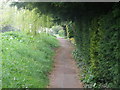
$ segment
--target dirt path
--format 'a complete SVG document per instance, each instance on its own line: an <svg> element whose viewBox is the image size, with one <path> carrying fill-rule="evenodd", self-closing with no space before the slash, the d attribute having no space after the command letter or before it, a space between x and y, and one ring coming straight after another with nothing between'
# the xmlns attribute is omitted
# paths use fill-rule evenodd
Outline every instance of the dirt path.
<svg viewBox="0 0 120 90"><path fill-rule="evenodd" d="M75 64L75 62L73 58L72 57L72 53L71 55L73 48L73 47L70 42L65 39L61 38L58 38L58 41L59 39L61 45L60 48L56 51L55 62L55 67L53 71L50 76L50 83L49 88L81 88L83 87L79 79L78 74L78 70Z"/></svg>

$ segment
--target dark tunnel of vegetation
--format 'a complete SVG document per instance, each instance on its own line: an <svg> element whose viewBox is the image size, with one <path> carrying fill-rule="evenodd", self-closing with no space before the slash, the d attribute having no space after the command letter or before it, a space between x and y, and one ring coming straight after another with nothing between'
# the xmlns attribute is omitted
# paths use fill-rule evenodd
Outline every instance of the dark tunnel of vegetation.
<svg viewBox="0 0 120 90"><path fill-rule="evenodd" d="M13 3L13 5L17 5L19 8L24 7L26 7L31 10L34 8L37 8L38 13L39 11L43 13L44 14L50 15L54 18L53 22L57 23L63 26L65 31L66 31L66 37L69 38L73 37L75 39L77 48L73 53L74 56L77 61L82 73L81 77L82 77L81 81L85 82L86 87L109 87L111 88L120 87L120 71L119 67L120 63L119 59L120 59L119 47L120 41L119 43L120 33L119 35L120 27L120 7L119 3L77 3L73 2L73 3L66 2L62 2L54 3L56 2L45 3L37 2L31 3L27 3L24 2L20 3Z"/></svg>

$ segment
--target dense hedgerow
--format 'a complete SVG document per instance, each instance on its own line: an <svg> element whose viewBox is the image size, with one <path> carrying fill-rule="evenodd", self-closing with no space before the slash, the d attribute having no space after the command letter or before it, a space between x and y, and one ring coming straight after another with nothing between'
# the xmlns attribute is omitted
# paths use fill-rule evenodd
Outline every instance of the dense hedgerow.
<svg viewBox="0 0 120 90"><path fill-rule="evenodd" d="M58 42L55 37L48 35L50 34L41 33L35 36L24 34L26 33L16 32L5 32L7 33L2 33L2 87L5 88L44 88L48 85L49 81L48 79L48 75L52 68L53 63L53 59L54 53L53 48L57 47L58 46Z"/></svg>
<svg viewBox="0 0 120 90"><path fill-rule="evenodd" d="M78 62L82 72L82 79L81 79L86 85L86 87L90 87L101 88L99 87L106 88L106 87L113 88L120 87L119 76L120 78L119 65L119 61L120 55L118 49L119 51L119 41L118 43L119 37L119 32L120 25L119 20L120 22L120 11L119 9L115 9L107 14L108 15L103 15L99 17L95 17L91 22L86 23L87 19L80 22L76 22L76 24L75 24L77 28L74 34L76 41L77 47L79 48L73 52L74 56Z"/></svg>

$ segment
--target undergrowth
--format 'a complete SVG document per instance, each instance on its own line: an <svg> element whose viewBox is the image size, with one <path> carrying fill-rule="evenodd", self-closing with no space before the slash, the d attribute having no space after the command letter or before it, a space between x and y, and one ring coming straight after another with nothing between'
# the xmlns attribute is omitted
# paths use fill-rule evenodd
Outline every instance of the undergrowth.
<svg viewBox="0 0 120 90"><path fill-rule="evenodd" d="M5 32L7 33L2 33L2 87L5 88L45 88L48 84L49 82L48 75L52 68L53 62L54 51L53 48L58 47L58 42L55 37L49 35L44 33L41 33L35 36L24 34L26 33L16 32Z"/></svg>

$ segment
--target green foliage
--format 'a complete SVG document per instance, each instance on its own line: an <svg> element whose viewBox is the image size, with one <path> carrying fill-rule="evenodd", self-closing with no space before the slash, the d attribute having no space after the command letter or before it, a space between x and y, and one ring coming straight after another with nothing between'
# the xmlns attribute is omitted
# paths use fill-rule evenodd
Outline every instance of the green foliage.
<svg viewBox="0 0 120 90"><path fill-rule="evenodd" d="M2 72L2 87L5 88L44 88L48 85L49 81L48 79L48 75L52 68L53 64L53 59L54 53L53 48L57 47L58 46L58 42L55 38L55 37L48 35L50 34L41 33L35 36L24 34L26 33L16 32L5 32L7 33L2 33Z"/></svg>
<svg viewBox="0 0 120 90"><path fill-rule="evenodd" d="M74 31L72 25L72 23L70 23L67 28L68 29L67 36L69 38L75 37L74 36Z"/></svg>
<svg viewBox="0 0 120 90"><path fill-rule="evenodd" d="M55 21L59 22L64 21L74 21L81 18L85 16L88 17L89 14L89 17L95 17L97 15L102 15L104 13L109 12L107 11L111 10L112 6L116 3L104 3L106 2L101 3L95 2L97 3L86 3L82 2L84 3L79 2L75 3L77 2L70 2L72 3L66 2L46 2L48 3L44 2L16 2L14 3L13 4L13 5L17 5L19 8L22 7L26 7L30 9L34 7L34 8L38 8L38 12L39 11L47 15L50 14L51 16L51 13L53 18L54 16Z"/></svg>
<svg viewBox="0 0 120 90"><path fill-rule="evenodd" d="M1 33L0 36L0 89L2 89L2 56L1 58L2 54L2 44L1 37Z"/></svg>
<svg viewBox="0 0 120 90"><path fill-rule="evenodd" d="M58 34L60 35L58 36L64 37L65 35L65 34L64 30L59 30Z"/></svg>
<svg viewBox="0 0 120 90"><path fill-rule="evenodd" d="M34 8L31 10L29 10L25 8L26 9L20 8L22 9L17 9L17 7L16 6L12 7L9 6L9 3L5 3L5 5L1 7L0 12L1 10L2 14L0 14L0 16L2 20L2 22L0 22L0 27L4 27L8 25L10 25L16 28L25 32L35 34L37 33L39 28L43 28L46 27L50 28L53 24L52 20L53 20L50 15L45 15L40 12L38 14L37 9L38 8Z"/></svg>
<svg viewBox="0 0 120 90"><path fill-rule="evenodd" d="M54 33L54 34L58 34L59 31L63 29L62 28L61 26L53 26L52 29Z"/></svg>
<svg viewBox="0 0 120 90"><path fill-rule="evenodd" d="M120 58L118 50L119 46L120 43L118 42L119 32L118 34L120 23L119 24L120 18L120 11L119 9L115 9L107 14L108 15L103 15L99 17L95 17L91 22L86 23L84 18L84 20L81 23L77 22L80 25L75 24L78 29L76 29L75 37L78 50L75 50L73 53L74 56L78 63L78 64L82 70L82 79L81 79L86 85L86 87L103 88L109 87L110 88L116 88L120 87L119 81L120 73L118 69L119 69L119 58ZM88 23L90 24L90 26L86 26L88 25Z"/></svg>

